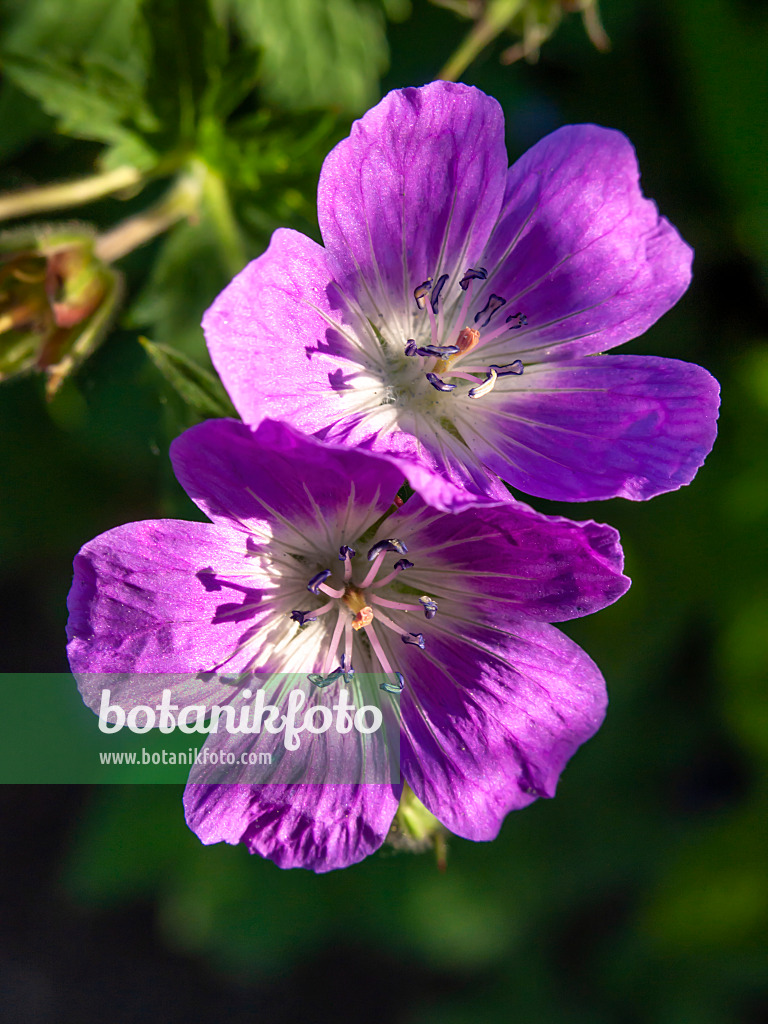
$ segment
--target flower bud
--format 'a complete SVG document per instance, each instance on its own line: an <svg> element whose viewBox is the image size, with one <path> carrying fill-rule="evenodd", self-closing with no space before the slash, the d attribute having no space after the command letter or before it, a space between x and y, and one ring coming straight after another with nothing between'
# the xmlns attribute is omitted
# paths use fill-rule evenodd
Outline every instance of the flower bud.
<svg viewBox="0 0 768 1024"><path fill-rule="evenodd" d="M43 371L47 374L46 395L51 399L63 380L91 354L101 339L119 295L121 278L94 255L95 233L85 224L53 226L36 225L0 235L0 381L32 370Z"/></svg>

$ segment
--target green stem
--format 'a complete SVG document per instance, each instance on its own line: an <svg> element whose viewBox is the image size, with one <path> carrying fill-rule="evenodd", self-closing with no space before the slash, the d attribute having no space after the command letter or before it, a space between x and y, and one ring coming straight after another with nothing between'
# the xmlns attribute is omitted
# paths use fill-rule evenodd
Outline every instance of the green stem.
<svg viewBox="0 0 768 1024"><path fill-rule="evenodd" d="M58 210L66 207L82 205L121 190L132 188L141 183L143 175L135 167L123 166L107 172L72 181L39 187L22 189L0 196L0 221L27 216L50 210Z"/></svg>
<svg viewBox="0 0 768 1024"><path fill-rule="evenodd" d="M203 195L207 212L216 230L228 272L233 276L242 270L246 262L246 254L239 226L235 217L226 185L222 177L210 167L206 167L203 182Z"/></svg>
<svg viewBox="0 0 768 1024"><path fill-rule="evenodd" d="M94 251L97 257L107 263L112 263L164 232L180 220L198 213L204 185L200 167L194 166L191 171L180 176L164 198L156 204L139 214L126 219L97 238Z"/></svg>
<svg viewBox="0 0 768 1024"><path fill-rule="evenodd" d="M446 81L457 81L466 69L485 47L489 44L508 26L510 22L520 11L524 4L524 0L491 0L482 16L436 77Z"/></svg>

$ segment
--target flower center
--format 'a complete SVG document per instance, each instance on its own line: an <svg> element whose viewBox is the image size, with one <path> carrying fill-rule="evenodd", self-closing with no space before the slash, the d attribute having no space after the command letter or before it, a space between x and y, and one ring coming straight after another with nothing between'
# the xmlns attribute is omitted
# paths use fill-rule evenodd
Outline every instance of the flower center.
<svg viewBox="0 0 768 1024"><path fill-rule="evenodd" d="M334 572L330 569L321 570L308 580L307 589L311 594L329 598L321 606L308 610L292 610L291 617L301 629L334 610L337 616L319 673L312 673L308 677L313 684L323 688L342 678L347 682L354 673L353 656L356 634L361 631L370 653L386 675L395 676L396 682L383 682L380 688L399 693L405 684L402 674L393 669L377 631L382 628L396 633L404 643L426 648L422 632L410 632L394 621L391 614L421 612L428 621L436 616L438 603L428 595L418 597L415 603L403 599L403 595L394 593L392 597L384 597L385 588L403 572L414 567L414 563L400 556L389 569L384 563L393 555L407 554L407 545L396 537L375 542L367 553L367 564L362 562L362 569L353 562L357 552L347 544L339 547L339 560L343 562L343 578L340 587L331 582Z"/></svg>
<svg viewBox="0 0 768 1024"><path fill-rule="evenodd" d="M473 294L476 284L482 288L488 276L484 267L468 269L458 283L461 292L449 308L440 304L449 275L444 274L434 283L430 277L413 290L417 308L426 313L427 323L423 325L430 343L420 345L413 337L405 342L404 355L409 362L413 358L413 371L400 375L398 393L407 398L424 398L424 384L441 393L451 393L457 390L471 399L478 399L489 393L501 377L522 375L524 367L520 358L504 365L475 363L464 358L482 343L493 341L509 331L522 329L528 322L525 313L519 312L494 320L495 315L508 303L503 297L492 293L481 309L474 313L471 327L467 324L473 305ZM449 345L442 342L447 338L453 339Z"/></svg>

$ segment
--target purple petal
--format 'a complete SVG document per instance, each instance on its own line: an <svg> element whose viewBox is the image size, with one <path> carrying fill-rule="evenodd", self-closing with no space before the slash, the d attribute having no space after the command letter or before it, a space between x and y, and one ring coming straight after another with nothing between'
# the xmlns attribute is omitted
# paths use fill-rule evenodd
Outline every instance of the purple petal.
<svg viewBox="0 0 768 1024"><path fill-rule="evenodd" d="M329 272L324 249L299 232L283 229L276 231L266 252L242 270L217 298L202 320L211 358L237 410L246 422L256 425L265 415L290 421L294 427L309 435L323 428L338 415L339 400L364 368L368 357L352 335L364 335Z"/></svg>
<svg viewBox="0 0 768 1024"><path fill-rule="evenodd" d="M309 536L325 535L323 522L344 518L354 486L355 506L347 525L350 530L364 524L357 519L370 515L371 521L388 508L402 482L402 473L386 460L343 449L330 448L293 431L286 424L265 420L255 431L235 420L211 420L189 429L172 443L170 452L176 476L194 502L214 520L259 537L280 529L299 544Z"/></svg>
<svg viewBox="0 0 768 1024"><path fill-rule="evenodd" d="M439 81L424 87L393 91L352 127L351 135L336 146L323 164L318 191L318 214L322 237L339 271L339 280L357 280L356 293L361 302L368 291L381 302L394 301L396 308L409 310L414 304L412 289L427 278L446 272L463 271L479 257L499 212L507 166L502 112L497 102L473 87Z"/></svg>
<svg viewBox="0 0 768 1024"><path fill-rule="evenodd" d="M718 383L701 367L675 360L652 357L611 355L587 357L564 364L543 364L526 368L523 378L515 378L514 391L497 389L477 403L472 432L465 430L466 439L488 466L513 486L533 495L554 500L594 500L619 496L640 501L689 483L714 444L719 396Z"/></svg>
<svg viewBox="0 0 768 1024"><path fill-rule="evenodd" d="M522 614L546 622L563 621L597 611L618 599L629 588L630 580L622 574L623 556L618 533L611 527L590 521L579 523L559 517L546 517L518 502L491 508L473 508L448 516L438 517L414 495L389 521L392 531L406 540L414 567L408 571L407 585L439 598L441 594L470 602L472 617L491 626L503 626L507 617Z"/></svg>
<svg viewBox="0 0 768 1024"><path fill-rule="evenodd" d="M507 350L516 354L535 350L537 359L560 359L604 351L641 334L682 297L689 283L692 251L640 190L636 156L630 141L619 132L588 124L563 127L536 144L510 169L502 214L484 258L490 272L486 290L498 293L527 315L529 328L514 333Z"/></svg>
<svg viewBox="0 0 768 1024"><path fill-rule="evenodd" d="M596 732L604 717L606 702L605 685L598 669L581 649L550 625L520 618L512 630L506 633L470 623L451 624L432 637L426 651L404 646L406 688L401 699L404 726L401 746L403 774L420 800L453 832L470 840L494 839L506 814L541 797L553 797L560 773L576 749Z"/></svg>
<svg viewBox="0 0 768 1024"><path fill-rule="evenodd" d="M380 847L387 835L398 804L400 787L388 785L275 785L255 786L233 785L209 786L189 783L185 791L184 800L187 822L205 845L223 841L232 844L244 843L250 851L271 859L282 868L301 867L320 872L342 868L360 861Z"/></svg>
<svg viewBox="0 0 768 1024"><path fill-rule="evenodd" d="M74 673L186 673L212 670L225 662L228 670L236 671L249 661L245 651L235 654L244 636L270 614L269 581L260 577L248 559L242 535L210 524L170 521L132 523L106 532L84 546L74 560L74 582L69 595L68 654Z"/></svg>

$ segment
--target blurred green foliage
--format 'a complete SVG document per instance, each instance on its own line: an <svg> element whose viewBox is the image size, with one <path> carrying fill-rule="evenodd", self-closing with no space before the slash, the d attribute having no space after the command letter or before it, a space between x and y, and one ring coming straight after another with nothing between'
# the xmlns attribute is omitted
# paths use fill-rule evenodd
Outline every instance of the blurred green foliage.
<svg viewBox="0 0 768 1024"><path fill-rule="evenodd" d="M566 629L602 667L613 699L606 724L566 770L557 797L511 817L492 845L452 841L445 876L425 857L384 851L356 868L323 877L280 870L234 847L203 848L182 822L180 788L151 786L95 791L85 817L73 823L67 856L49 867L79 914L150 902L156 947L178 951L234 987L297 973L336 946L360 951L354 974L337 964L334 977L363 992L374 973L389 970L395 988L407 969L407 995L391 1018L399 1022L550 1021L566 1024L755 1024L768 1016L768 429L767 11L752 0L604 0L601 10L613 51L600 55L587 44L577 19L566 18L533 65L500 66L501 39L463 75L503 103L511 157L563 122L593 121L625 130L638 148L644 187L697 250L694 284L677 308L627 349L699 361L720 377L724 398L719 444L691 487L644 505L614 502L577 508L534 502L542 510L609 521L621 529L633 588L620 604ZM205 181L198 213L119 262L128 283L126 312L102 348L47 406L36 378L9 382L0 389L5 499L0 528L0 587L8 636L2 664L6 671L64 671L63 631L71 558L82 542L120 522L161 516L198 517L169 472L167 448L174 435L224 401L211 378L198 319L222 285L283 224L316 234L314 195L321 159L382 89L428 82L462 42L468 23L421 0L406 6L350 0L210 0L80 0L74 9L62 0L2 0L0 113L9 125L0 142L0 187L13 188L87 174L128 161L144 174L140 189L99 199L76 213L103 230L144 209L193 160L204 166ZM330 994L314 990L302 1012L323 1021Z"/></svg>

